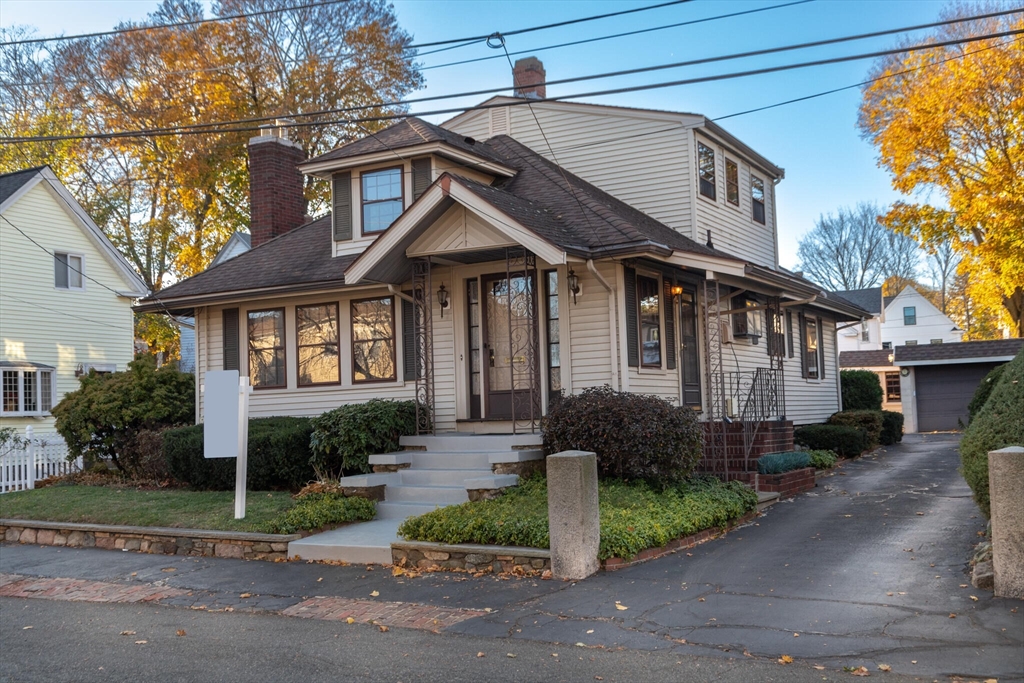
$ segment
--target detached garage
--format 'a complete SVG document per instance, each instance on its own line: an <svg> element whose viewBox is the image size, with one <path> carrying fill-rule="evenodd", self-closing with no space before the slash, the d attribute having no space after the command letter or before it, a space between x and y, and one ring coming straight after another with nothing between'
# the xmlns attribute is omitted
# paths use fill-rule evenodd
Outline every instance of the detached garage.
<svg viewBox="0 0 1024 683"><path fill-rule="evenodd" d="M981 380L995 367L1011 360L1024 346L1024 339L1014 339L896 347L894 351L894 365L900 368L902 404L906 433L959 430L968 420L968 405Z"/></svg>

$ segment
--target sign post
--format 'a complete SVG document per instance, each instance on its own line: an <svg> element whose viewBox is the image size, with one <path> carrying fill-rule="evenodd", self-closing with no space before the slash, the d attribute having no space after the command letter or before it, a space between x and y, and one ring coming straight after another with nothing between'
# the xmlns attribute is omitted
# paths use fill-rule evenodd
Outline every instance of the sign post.
<svg viewBox="0 0 1024 683"><path fill-rule="evenodd" d="M240 377L238 370L208 371L205 375L205 383L201 388L204 398L204 458L236 458L235 519L243 519L245 515L248 429L248 402L252 390L248 377Z"/></svg>

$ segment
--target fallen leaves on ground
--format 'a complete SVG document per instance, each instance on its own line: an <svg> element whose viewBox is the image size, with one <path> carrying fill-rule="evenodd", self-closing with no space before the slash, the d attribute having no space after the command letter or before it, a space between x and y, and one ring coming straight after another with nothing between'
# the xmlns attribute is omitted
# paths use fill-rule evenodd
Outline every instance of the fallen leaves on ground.
<svg viewBox="0 0 1024 683"><path fill-rule="evenodd" d="M161 569L162 572L167 573L175 572L177 568L172 567L169 567Z"/></svg>
<svg viewBox="0 0 1024 683"><path fill-rule="evenodd" d="M617 610L624 611L630 609L626 606L621 604L617 601L616 600L615 605L615 606Z"/></svg>
<svg viewBox="0 0 1024 683"><path fill-rule="evenodd" d="M516 654L511 653L507 653L506 656L508 658L516 658Z"/></svg>
<svg viewBox="0 0 1024 683"><path fill-rule="evenodd" d="M855 667L848 667L844 666L843 671L849 673L854 676L865 677L870 676L870 672L865 666Z"/></svg>
<svg viewBox="0 0 1024 683"><path fill-rule="evenodd" d="M794 661L792 657L788 655L782 655L777 661L783 665L792 663Z"/></svg>
<svg viewBox="0 0 1024 683"><path fill-rule="evenodd" d="M827 668L824 666L818 665L814 665L813 668L820 671L820 670L824 670Z"/></svg>
<svg viewBox="0 0 1024 683"><path fill-rule="evenodd" d="M591 634L594 633L594 629L590 629L586 631L587 634Z"/></svg>
<svg viewBox="0 0 1024 683"><path fill-rule="evenodd" d="M149 642L146 640L137 640L136 639L135 644L146 644Z"/></svg>
<svg viewBox="0 0 1024 683"><path fill-rule="evenodd" d="M183 637L187 635L185 630L183 629L178 629L175 634L179 637Z"/></svg>
<svg viewBox="0 0 1024 683"><path fill-rule="evenodd" d="M27 626L26 626L21 630L29 630L35 628L31 625Z"/></svg>
<svg viewBox="0 0 1024 683"><path fill-rule="evenodd" d="M795 637L799 637L799 633L793 633L794 638Z"/></svg>
<svg viewBox="0 0 1024 683"><path fill-rule="evenodd" d="M485 657L485 653L483 652L478 652L476 655L477 658L481 658Z"/></svg>
<svg viewBox="0 0 1024 683"><path fill-rule="evenodd" d="M387 632L389 631L389 627L385 625L381 624L377 624L378 628L380 632Z"/></svg>
<svg viewBox="0 0 1024 683"><path fill-rule="evenodd" d="M346 624L351 624L355 623L355 619L351 617L346 618Z"/></svg>
<svg viewBox="0 0 1024 683"><path fill-rule="evenodd" d="M878 668L880 671L887 672L891 671L891 666L886 664L880 664L879 663Z"/></svg>
<svg viewBox="0 0 1024 683"><path fill-rule="evenodd" d="M121 631L119 635L124 636L131 636L136 635L136 631L132 630L124 630L126 631Z"/></svg>
<svg viewBox="0 0 1024 683"><path fill-rule="evenodd" d="M370 595L373 597L378 597L379 595L379 591L375 590L370 593Z"/></svg>
<svg viewBox="0 0 1024 683"><path fill-rule="evenodd" d="M969 596L971 600L976 602L980 599L977 596L971 595Z"/></svg>
<svg viewBox="0 0 1024 683"><path fill-rule="evenodd" d="M949 616L950 619L954 619L956 618L956 614L954 613L950 613Z"/></svg>
<svg viewBox="0 0 1024 683"><path fill-rule="evenodd" d="M245 592L247 593L241 593L239 596L240 599L244 599L252 597L251 593Z"/></svg>

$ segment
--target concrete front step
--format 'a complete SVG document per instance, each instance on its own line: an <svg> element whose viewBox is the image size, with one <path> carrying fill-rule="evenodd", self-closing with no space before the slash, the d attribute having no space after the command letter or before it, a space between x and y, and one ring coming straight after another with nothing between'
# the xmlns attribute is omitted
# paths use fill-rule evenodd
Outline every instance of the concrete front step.
<svg viewBox="0 0 1024 683"><path fill-rule="evenodd" d="M404 517L393 517L383 518L379 517L371 521L353 524L290 542L288 546L288 554L290 558L300 557L307 560L340 560L351 563L388 564L392 563L391 543L399 540L397 534L397 529Z"/></svg>
<svg viewBox="0 0 1024 683"><path fill-rule="evenodd" d="M451 505L468 501L468 493L463 483L457 486L396 485L396 486L388 485L385 491L385 502L400 502L421 503L441 505Z"/></svg>
<svg viewBox="0 0 1024 683"><path fill-rule="evenodd" d="M460 433L437 435L420 435L404 436L400 438L400 443L403 447L424 448L429 452L474 452L504 450L526 447L540 447L544 441L540 433L532 434L479 435Z"/></svg>
<svg viewBox="0 0 1024 683"><path fill-rule="evenodd" d="M377 504L377 513L375 519L396 519L401 521L411 516L418 516L427 513L444 506L439 504L419 503L385 502L381 502Z"/></svg>
<svg viewBox="0 0 1024 683"><path fill-rule="evenodd" d="M412 468L399 471L402 486L464 486L465 480L485 477L491 475L492 471L490 467L475 469L422 469Z"/></svg>

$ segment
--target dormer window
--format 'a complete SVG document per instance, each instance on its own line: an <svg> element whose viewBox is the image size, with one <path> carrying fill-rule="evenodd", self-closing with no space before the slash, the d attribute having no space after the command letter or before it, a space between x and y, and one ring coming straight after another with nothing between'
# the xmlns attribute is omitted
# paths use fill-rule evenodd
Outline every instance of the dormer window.
<svg viewBox="0 0 1024 683"><path fill-rule="evenodd" d="M698 142L698 159L699 181L699 193L715 201L716 198L715 167L715 155L713 149L703 144Z"/></svg>
<svg viewBox="0 0 1024 683"><path fill-rule="evenodd" d="M361 173L362 234L369 234L384 231L396 220L403 210L402 167L398 167Z"/></svg>
<svg viewBox="0 0 1024 683"><path fill-rule="evenodd" d="M765 199L764 182L761 178L751 175L752 220L764 225L766 221L765 216Z"/></svg>

